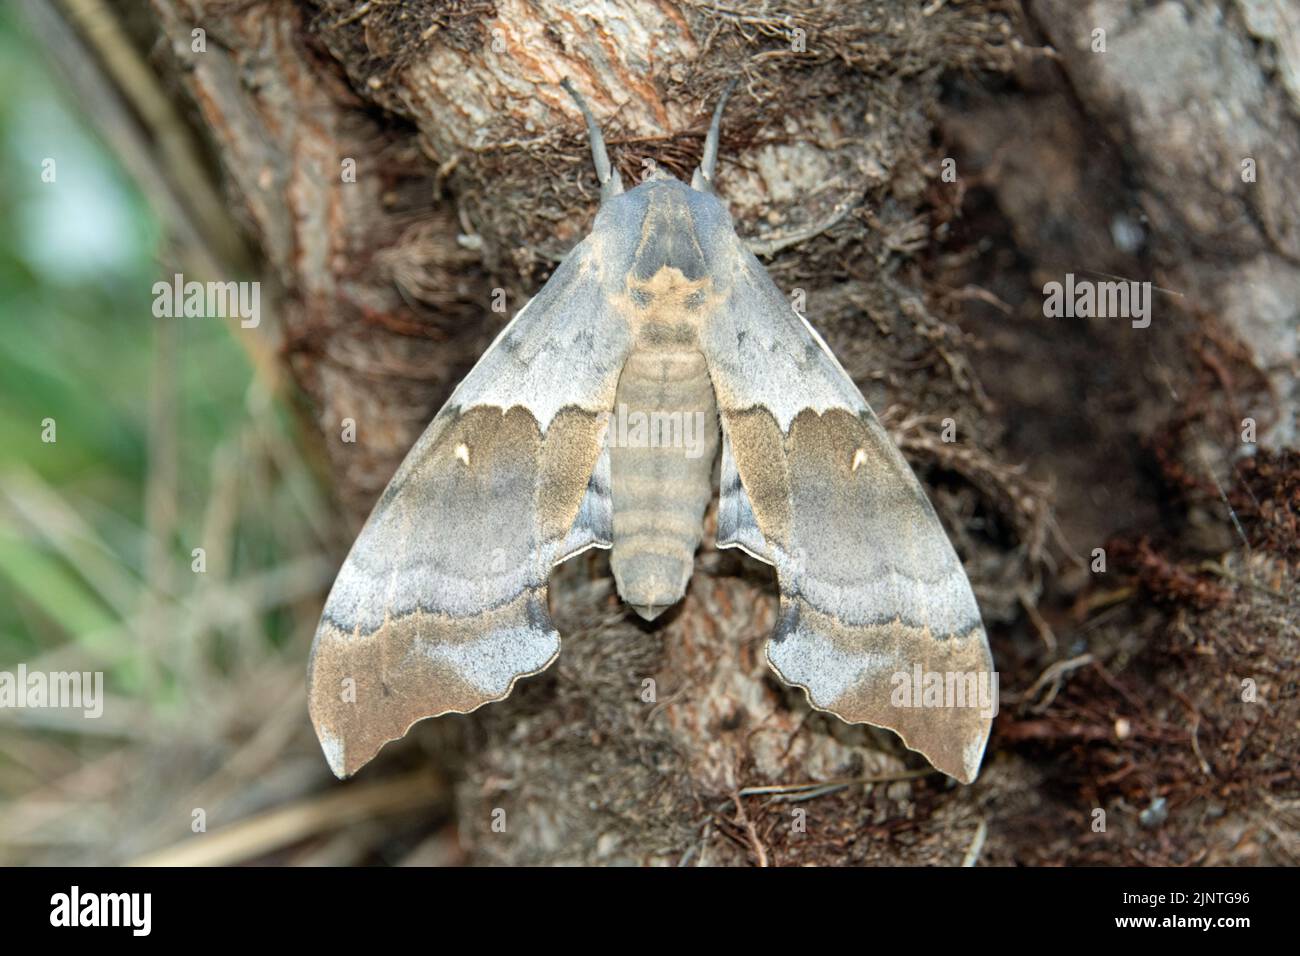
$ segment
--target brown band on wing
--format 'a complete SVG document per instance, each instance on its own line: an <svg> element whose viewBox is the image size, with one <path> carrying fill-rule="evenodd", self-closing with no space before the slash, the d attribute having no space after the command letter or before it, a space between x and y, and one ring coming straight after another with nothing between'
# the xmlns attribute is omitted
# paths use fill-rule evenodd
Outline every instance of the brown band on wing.
<svg viewBox="0 0 1300 956"><path fill-rule="evenodd" d="M811 704L851 722L864 722L894 730L940 769L968 783L977 773L996 705L996 678L976 605L960 562L919 483L872 413L838 409L799 411L785 435L769 410L757 407L723 414L738 471L763 536L774 551L782 595L782 621L768 647L768 660L783 679L806 689ZM909 683L918 665L923 679L986 689L970 706L952 706L949 700L902 705L895 696L905 674Z"/></svg>
<svg viewBox="0 0 1300 956"><path fill-rule="evenodd" d="M576 518L601 451L606 419L600 414L572 407L561 410L551 422L542 441L537 461L538 477L536 501L539 534L548 542L558 543L566 537Z"/></svg>
<svg viewBox="0 0 1300 956"><path fill-rule="evenodd" d="M399 738L418 720L450 712L464 713L506 696L517 678L545 670L559 651L559 640L546 611L546 580L577 515L601 449L602 415L573 407L558 411L544 434L527 407L451 409L429 429L430 440L417 445L361 533L327 601L313 649L310 679L310 711L325 753L337 775L348 776L368 761L387 741Z"/></svg>
<svg viewBox="0 0 1300 956"><path fill-rule="evenodd" d="M895 731L909 749L920 752L938 769L967 784L976 778L997 703L997 680L981 627L940 640L928 629L908 626L898 621L852 628L797 598L782 598L782 625L767 647L768 661L781 679L805 690L812 707L832 713L846 721L866 723Z"/></svg>
<svg viewBox="0 0 1300 956"><path fill-rule="evenodd" d="M465 618L417 611L402 617L387 619L379 629L367 635L345 634L328 622L322 624L310 669L310 708L312 720L332 768L340 776L349 776L371 759L385 743L402 737L417 720L449 713L465 713L508 695L517 678L545 670L559 652L559 638L547 618L545 588L524 592L508 604Z"/></svg>
<svg viewBox="0 0 1300 956"><path fill-rule="evenodd" d="M724 412L723 419L737 468L764 538L769 545L790 551L791 486L783 435L777 423L766 409L756 407L747 410Z"/></svg>

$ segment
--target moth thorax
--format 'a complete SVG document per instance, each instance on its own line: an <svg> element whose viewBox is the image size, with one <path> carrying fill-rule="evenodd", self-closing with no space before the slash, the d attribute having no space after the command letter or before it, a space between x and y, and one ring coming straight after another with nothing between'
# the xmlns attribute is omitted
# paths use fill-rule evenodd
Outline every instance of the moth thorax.
<svg viewBox="0 0 1300 956"><path fill-rule="evenodd" d="M611 564L620 596L649 621L682 598L693 569L694 554L702 535L703 516L712 494L712 472L719 441L719 424L713 389L703 355L689 347L639 348L631 354L620 376L608 431L613 521Z"/></svg>
<svg viewBox="0 0 1300 956"><path fill-rule="evenodd" d="M675 267L660 267L648 280L628 278L627 299L631 306L628 317L638 341L657 349L673 345L693 347L698 338L699 325L711 297L711 281L706 278L689 280Z"/></svg>

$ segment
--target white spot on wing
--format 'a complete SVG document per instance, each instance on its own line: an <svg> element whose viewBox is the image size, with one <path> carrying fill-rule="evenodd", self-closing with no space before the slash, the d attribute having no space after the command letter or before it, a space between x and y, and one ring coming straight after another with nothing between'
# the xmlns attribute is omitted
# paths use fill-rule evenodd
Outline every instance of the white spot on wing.
<svg viewBox="0 0 1300 956"><path fill-rule="evenodd" d="M459 443L455 446L454 453L455 457L466 466L470 465L469 451L468 446L464 443Z"/></svg>
<svg viewBox="0 0 1300 956"><path fill-rule="evenodd" d="M859 447L854 453L852 460L851 471L856 472L860 466L866 462L867 458L865 449Z"/></svg>

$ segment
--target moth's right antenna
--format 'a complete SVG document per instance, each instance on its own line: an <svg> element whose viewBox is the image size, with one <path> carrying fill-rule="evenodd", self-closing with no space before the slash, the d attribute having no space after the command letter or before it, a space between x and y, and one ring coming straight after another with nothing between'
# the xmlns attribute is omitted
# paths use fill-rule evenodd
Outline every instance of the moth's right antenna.
<svg viewBox="0 0 1300 956"><path fill-rule="evenodd" d="M623 192L623 185L617 171L612 169L602 134L595 118L585 100L573 85L569 78L565 77L560 83L574 100L584 117L587 127L593 159L600 184L602 202Z"/></svg>
<svg viewBox="0 0 1300 956"><path fill-rule="evenodd" d="M739 77L734 77L725 88L715 108L706 138L703 156L700 165L692 176L692 188L702 191L713 192L713 185L719 142L721 118L726 104L739 81Z"/></svg>

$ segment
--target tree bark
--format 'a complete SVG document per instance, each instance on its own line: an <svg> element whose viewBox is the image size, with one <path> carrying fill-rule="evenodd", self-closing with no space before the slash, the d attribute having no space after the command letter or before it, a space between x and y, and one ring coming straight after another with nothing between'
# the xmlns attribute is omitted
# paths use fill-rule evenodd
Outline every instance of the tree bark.
<svg viewBox="0 0 1300 956"><path fill-rule="evenodd" d="M719 4L668 0L421 2L150 0L160 39L157 64L186 90L233 202L283 292L282 355L313 404L339 499L343 546L419 432L504 322L498 289L513 315L589 225L598 201L582 124L558 82L568 75L592 104L625 182L638 180L650 163L689 178L715 101L730 77L742 78L723 122L719 186L743 236L768 250L777 283L806 291L808 312L919 472L972 577L1002 676L1004 703L979 783L953 787L889 735L817 714L769 673L761 649L775 621L776 591L768 568L705 544L684 605L649 626L625 611L599 554L560 567L553 579L552 612L565 644L557 665L477 714L422 724L390 752L427 748L457 776L457 819L468 860L484 863L919 863L1159 860L1278 861L1295 852L1295 825L1261 823L1271 803L1296 798L1280 772L1285 728L1295 726L1295 622L1235 577L1287 595L1297 577L1284 530L1295 514L1295 431L1300 202L1285 176L1300 143L1300 30L1292 7L1263 0L1145 4L1136 2ZM1041 287L1068 271L1148 279L1165 289L1145 330L1116 319L1044 319ZM1226 661L1234 677L1253 674L1273 706L1247 710L1221 678ZM1234 465L1243 418L1258 419L1257 456ZM1163 798L1175 816L1165 830L1138 815ZM1215 812L1185 850L1169 833ZM1090 571L1094 547L1112 557L1106 574ZM1112 814L1111 836L1092 827L1098 807ZM1256 160L1256 182L1240 179L1245 158ZM1094 29L1106 29L1106 52L1093 53ZM341 440L344 419L356 422L356 443ZM205 30L206 52L192 51L193 29ZM1212 556L1222 576L1198 570Z"/></svg>

